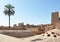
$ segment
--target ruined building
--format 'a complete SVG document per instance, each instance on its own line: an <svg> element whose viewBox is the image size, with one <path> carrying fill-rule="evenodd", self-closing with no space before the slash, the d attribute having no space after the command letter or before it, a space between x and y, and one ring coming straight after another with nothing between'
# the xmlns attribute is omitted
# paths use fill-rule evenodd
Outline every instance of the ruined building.
<svg viewBox="0 0 60 42"><path fill-rule="evenodd" d="M54 29L56 27L60 28L60 16L59 12L52 12L52 15L51 13L52 16L51 17L52 21L51 19L51 24L47 24L43 25L45 24L39 25L32 25L28 24L24 25L23 21L22 23L18 23L18 25L16 24L12 25L14 26L10 28L7 26L8 27L2 26L0 26L0 30L28 30L34 32L32 33L40 34L52 29Z"/></svg>

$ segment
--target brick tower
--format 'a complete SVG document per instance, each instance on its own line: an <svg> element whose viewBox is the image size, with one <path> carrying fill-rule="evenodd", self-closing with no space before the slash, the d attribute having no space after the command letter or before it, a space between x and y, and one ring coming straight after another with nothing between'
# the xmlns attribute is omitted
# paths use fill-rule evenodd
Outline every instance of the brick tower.
<svg viewBox="0 0 60 42"><path fill-rule="evenodd" d="M56 26L58 22L60 25L60 13L58 12L53 12L52 14L52 18L51 25L52 23L55 27Z"/></svg>

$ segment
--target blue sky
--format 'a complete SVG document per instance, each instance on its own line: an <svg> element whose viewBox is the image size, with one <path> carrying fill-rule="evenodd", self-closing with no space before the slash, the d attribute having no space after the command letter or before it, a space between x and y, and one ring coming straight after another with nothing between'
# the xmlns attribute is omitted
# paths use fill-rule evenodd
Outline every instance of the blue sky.
<svg viewBox="0 0 60 42"><path fill-rule="evenodd" d="M4 7L6 4L10 4L14 6L15 7L14 11L15 9L15 15L13 16L11 16L11 25L16 24L23 22L26 24L28 23L29 24L36 24L34 25L41 24L50 24L51 22L51 13L54 12L58 11L59 13L60 9L60 0L0 0L0 25L8 26L8 16L5 16L3 12L4 11Z"/></svg>

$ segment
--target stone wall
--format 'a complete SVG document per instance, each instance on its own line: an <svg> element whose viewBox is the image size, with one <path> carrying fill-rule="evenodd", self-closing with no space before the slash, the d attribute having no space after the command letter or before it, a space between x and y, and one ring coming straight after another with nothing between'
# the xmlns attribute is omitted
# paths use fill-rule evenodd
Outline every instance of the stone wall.
<svg viewBox="0 0 60 42"><path fill-rule="evenodd" d="M34 33L30 31L26 30L0 30L0 34L8 35L11 36L19 38L24 37L34 36Z"/></svg>
<svg viewBox="0 0 60 42"><path fill-rule="evenodd" d="M56 28L60 29L60 13L58 12L53 12L52 15L52 20L51 24L55 26L55 28Z"/></svg>
<svg viewBox="0 0 60 42"><path fill-rule="evenodd" d="M52 16L51 20L52 18L51 23L52 24L55 26L55 25L58 21L58 16L59 12L52 12L52 15L51 18Z"/></svg>

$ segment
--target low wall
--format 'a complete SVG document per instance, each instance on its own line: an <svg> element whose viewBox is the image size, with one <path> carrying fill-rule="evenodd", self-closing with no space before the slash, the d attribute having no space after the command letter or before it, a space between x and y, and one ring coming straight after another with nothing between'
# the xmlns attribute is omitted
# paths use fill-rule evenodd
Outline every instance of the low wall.
<svg viewBox="0 0 60 42"><path fill-rule="evenodd" d="M27 37L32 36L35 34L30 31L26 30L0 30L1 35L2 34L11 36L19 38L23 37Z"/></svg>

